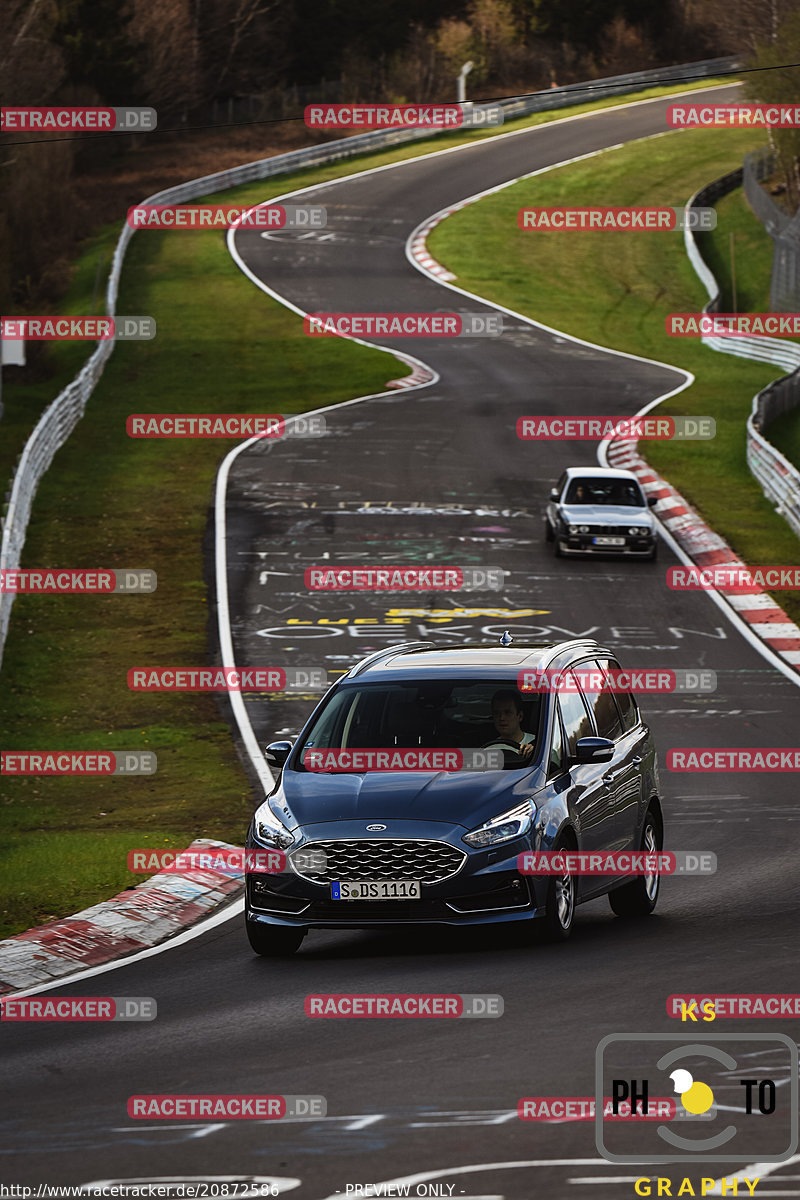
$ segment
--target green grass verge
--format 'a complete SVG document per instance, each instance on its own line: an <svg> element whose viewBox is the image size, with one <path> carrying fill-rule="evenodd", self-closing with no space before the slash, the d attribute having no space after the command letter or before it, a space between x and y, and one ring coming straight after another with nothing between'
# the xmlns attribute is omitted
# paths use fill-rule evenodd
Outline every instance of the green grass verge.
<svg viewBox="0 0 800 1200"><path fill-rule="evenodd" d="M118 311L155 316L159 334L153 342L117 345L81 422L39 486L23 557L23 566L146 566L158 571L159 587L153 595L99 598L19 597L13 607L0 696L0 745L4 749L156 749L160 769L154 777L91 779L3 777L0 801L0 937L75 911L141 880L124 865L127 850L139 845L180 846L201 835L241 843L252 808L251 790L233 749L229 728L213 699L201 696L127 692L126 671L133 665L195 665L206 661L208 613L202 547L216 468L231 443L132 441L125 436L125 419L131 412L298 412L379 390L402 371L388 355L336 339L308 340L297 317L262 294L232 265L220 234L148 232L136 236L127 253ZM0 448L0 480L7 479L40 412L78 371L88 355L85 344L51 344L30 384L6 384ZM477 133L453 134L219 193L220 201L253 201L477 138ZM62 312L91 312L99 254L108 266L119 229L109 225L85 243ZM622 98L609 99L515 121L505 131L622 103ZM637 93L635 100L682 90L684 86Z"/></svg>
<svg viewBox="0 0 800 1200"><path fill-rule="evenodd" d="M680 205L702 185L732 170L764 137L756 132L718 130L675 133L641 142L523 181L454 214L436 228L427 242L432 255L456 275L456 285L586 340L682 367L697 376L694 385L666 403L663 411L679 415L713 415L718 425L713 443L650 442L639 445L653 466L676 486L747 563L797 563L798 541L787 524L775 513L746 467L745 424L754 394L779 373L777 369L711 351L694 339L672 339L665 334L665 318L669 312L698 311L707 297L684 252L682 233L645 232L625 236L609 232L535 232L518 230L515 217L523 205L595 204ZM763 294L763 262L760 257L743 276L750 295ZM785 591L775 598L795 620L800 620L800 600ZM726 239L725 207L716 237L724 247ZM736 228L750 228L742 214L736 214Z"/></svg>

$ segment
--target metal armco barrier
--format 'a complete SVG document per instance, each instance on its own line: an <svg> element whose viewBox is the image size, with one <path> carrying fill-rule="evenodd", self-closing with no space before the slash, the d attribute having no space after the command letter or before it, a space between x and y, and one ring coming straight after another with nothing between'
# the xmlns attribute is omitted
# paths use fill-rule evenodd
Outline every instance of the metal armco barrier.
<svg viewBox="0 0 800 1200"><path fill-rule="evenodd" d="M800 298L800 213L790 217L761 187L761 181L773 173L777 159L774 152L766 148L746 154L743 163L743 187L750 206L773 240L773 260L770 291L770 309L774 312L797 312Z"/></svg>
<svg viewBox="0 0 800 1200"><path fill-rule="evenodd" d="M0 569L16 569L20 562L35 493L57 450L63 445L85 412L86 404L114 348L114 340L101 342L73 382L67 386L44 412L24 447L14 476L0 544ZM328 143L259 160L190 181L155 194L142 201L143 205L178 203L194 200L235 186L350 157L369 151L436 136L438 131L427 129L379 130L338 139ZM571 84L517 99L497 102L508 118L580 104L604 96L613 96L651 87L663 80L707 78L736 67L739 60L728 57L612 77L587 84ZM117 242L106 292L106 314L115 316L121 271L127 246L135 231L125 224ZM14 593L0 593L0 665L7 635Z"/></svg>
<svg viewBox="0 0 800 1200"><path fill-rule="evenodd" d="M763 435L763 430L780 415L796 407L800 400L800 348L797 344L767 337L718 337L702 335L703 344L716 351L775 364L787 372L787 376L769 384L754 397L751 412L746 424L747 460L749 468L779 515L783 516L796 534L800 537L800 473ZM719 312L720 296L717 281L700 254L692 231L686 227L684 234L686 252L709 297L702 312ZM721 196L741 185L743 176L741 168L712 182L690 198L686 207L701 207L712 204Z"/></svg>

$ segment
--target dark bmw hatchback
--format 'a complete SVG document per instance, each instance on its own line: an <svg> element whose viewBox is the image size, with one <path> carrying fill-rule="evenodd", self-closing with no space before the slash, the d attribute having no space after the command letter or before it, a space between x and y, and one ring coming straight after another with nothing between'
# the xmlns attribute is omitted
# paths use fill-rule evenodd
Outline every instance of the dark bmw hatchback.
<svg viewBox="0 0 800 1200"><path fill-rule="evenodd" d="M276 786L256 812L247 835L247 848L284 851L286 869L277 874L247 873L245 919L250 945L261 955L294 954L309 928L332 929L534 922L556 941L570 936L576 905L607 893L614 913L633 918L654 911L660 875L610 876L523 873L519 868L520 855L532 851L658 851L663 846L663 818L654 743L632 694L605 689L600 682L620 666L611 652L588 639L551 644L447 647L418 642L378 651L356 665L327 692L295 742L276 742L267 747L267 761L281 772ZM557 672L572 685L555 691L520 689L521 672ZM461 749L467 766L451 770L447 750ZM498 764L491 769L471 769L470 754Z"/></svg>

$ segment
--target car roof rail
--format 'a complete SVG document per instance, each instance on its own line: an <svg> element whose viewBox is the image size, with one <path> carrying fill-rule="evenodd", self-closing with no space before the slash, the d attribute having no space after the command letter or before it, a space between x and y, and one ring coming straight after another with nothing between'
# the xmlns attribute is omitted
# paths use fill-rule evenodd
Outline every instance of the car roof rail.
<svg viewBox="0 0 800 1200"><path fill-rule="evenodd" d="M580 638L560 643L552 647L552 651L547 658L547 662L551 661L560 654L565 651L585 646L598 647L599 643L594 638Z"/></svg>
<svg viewBox="0 0 800 1200"><path fill-rule="evenodd" d="M415 641L383 648L369 655L354 666L348 673L347 677L352 678L360 674L370 666L384 658L399 652L436 646L434 642L430 640Z"/></svg>

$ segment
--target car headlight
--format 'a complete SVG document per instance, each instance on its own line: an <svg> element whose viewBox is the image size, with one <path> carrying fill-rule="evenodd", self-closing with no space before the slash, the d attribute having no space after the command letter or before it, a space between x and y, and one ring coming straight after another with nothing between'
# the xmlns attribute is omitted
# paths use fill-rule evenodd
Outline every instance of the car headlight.
<svg viewBox="0 0 800 1200"><path fill-rule="evenodd" d="M633 527L629 527L628 533L632 535L645 535L650 532L650 528L646 526L637 526Z"/></svg>
<svg viewBox="0 0 800 1200"><path fill-rule="evenodd" d="M578 533L579 529L577 525L570 524L568 528L570 534L574 534Z"/></svg>
<svg viewBox="0 0 800 1200"><path fill-rule="evenodd" d="M268 847L283 850L292 845L296 841L295 833L290 830L277 813L271 802L268 798L256 811L254 815L254 826L256 835L259 841Z"/></svg>
<svg viewBox="0 0 800 1200"><path fill-rule="evenodd" d="M583 525L579 526L579 532L582 533L588 533L590 529L591 528L587 525Z"/></svg>
<svg viewBox="0 0 800 1200"><path fill-rule="evenodd" d="M537 809L529 799L521 804L490 820L463 836L462 840L474 848L481 848L514 839L523 835L529 831Z"/></svg>

